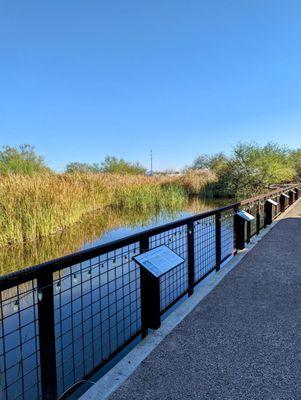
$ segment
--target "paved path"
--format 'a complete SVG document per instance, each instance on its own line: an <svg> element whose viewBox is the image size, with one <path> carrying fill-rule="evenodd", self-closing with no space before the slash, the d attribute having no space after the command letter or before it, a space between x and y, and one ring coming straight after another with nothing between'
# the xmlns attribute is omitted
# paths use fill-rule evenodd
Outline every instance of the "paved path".
<svg viewBox="0 0 301 400"><path fill-rule="evenodd" d="M256 399L260 400L301 399L301 199L282 220L278 223L223 280L161 343L144 361L124 384L111 396L109 400L153 400L210 399L233 400Z"/></svg>

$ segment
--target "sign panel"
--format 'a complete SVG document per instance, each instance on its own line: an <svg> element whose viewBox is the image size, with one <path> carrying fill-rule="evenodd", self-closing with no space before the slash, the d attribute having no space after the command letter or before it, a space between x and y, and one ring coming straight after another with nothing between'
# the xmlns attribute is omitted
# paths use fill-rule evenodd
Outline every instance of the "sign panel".
<svg viewBox="0 0 301 400"><path fill-rule="evenodd" d="M295 195L296 193L296 191L295 190L291 190L291 193L292 191Z"/></svg>
<svg viewBox="0 0 301 400"><path fill-rule="evenodd" d="M275 205L279 204L275 201L271 199L266 200L273 205L277 206Z"/></svg>
<svg viewBox="0 0 301 400"><path fill-rule="evenodd" d="M287 198L289 198L289 195L285 194L286 193L281 193L281 195Z"/></svg>
<svg viewBox="0 0 301 400"><path fill-rule="evenodd" d="M133 260L139 264L142 267L146 269L153 275L156 277L160 277L161 276L170 270L182 264L185 260L165 245L162 245L146 252L133 257Z"/></svg>
<svg viewBox="0 0 301 400"><path fill-rule="evenodd" d="M237 214L238 215L248 222L252 221L252 219L253 221L255 217L248 213L248 212L241 210L243 211L238 211Z"/></svg>

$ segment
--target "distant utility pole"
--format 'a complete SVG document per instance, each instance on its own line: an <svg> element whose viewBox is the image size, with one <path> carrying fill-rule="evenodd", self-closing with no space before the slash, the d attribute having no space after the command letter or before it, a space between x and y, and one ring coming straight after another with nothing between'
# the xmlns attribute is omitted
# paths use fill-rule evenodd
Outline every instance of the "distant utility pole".
<svg viewBox="0 0 301 400"><path fill-rule="evenodd" d="M150 154L150 164L151 162L150 174L152 177L153 173L153 153L151 149Z"/></svg>

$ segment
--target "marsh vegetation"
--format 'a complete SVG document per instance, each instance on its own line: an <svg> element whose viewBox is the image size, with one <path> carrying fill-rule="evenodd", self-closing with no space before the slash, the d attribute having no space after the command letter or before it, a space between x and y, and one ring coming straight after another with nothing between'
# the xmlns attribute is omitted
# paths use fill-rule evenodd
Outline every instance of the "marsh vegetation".
<svg viewBox="0 0 301 400"><path fill-rule="evenodd" d="M163 209L168 210L179 209L186 204L189 193L201 189L202 177L192 173L184 177L149 177L144 175L96 174L78 174L38 174L31 176L16 174L8 174L0 178L0 246L10 245L27 242L56 233L80 221L85 215L97 211L105 212L109 209L135 213L154 212ZM207 177L203 184L208 185Z"/></svg>
<svg viewBox="0 0 301 400"><path fill-rule="evenodd" d="M136 229L179 217L181 212L199 212L215 205L204 200L209 197L228 198L222 203L231 202L230 198L241 198L264 192L271 185L287 183L300 180L301 172L301 150L289 150L276 144L270 143L265 146L254 144L237 144L230 156L220 153L213 155L201 155L180 173L162 172L149 176L142 164L129 162L115 157L106 157L103 162L90 164L75 162L68 164L63 173L56 173L47 166L43 158L37 154L31 146L23 145L18 148L4 147L0 153L0 260L2 272L6 269L16 269L63 255L77 250L90 243L99 243L103 235L120 228L120 236ZM198 196L198 206L192 211L190 198L192 194Z"/></svg>

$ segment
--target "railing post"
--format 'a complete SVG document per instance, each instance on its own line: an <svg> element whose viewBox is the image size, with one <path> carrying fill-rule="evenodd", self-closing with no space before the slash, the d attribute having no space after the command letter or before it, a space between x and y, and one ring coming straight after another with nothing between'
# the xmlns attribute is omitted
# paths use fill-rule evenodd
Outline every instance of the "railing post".
<svg viewBox="0 0 301 400"><path fill-rule="evenodd" d="M220 270L221 260L221 212L217 212L215 215L215 237L216 257L216 271L218 271Z"/></svg>
<svg viewBox="0 0 301 400"><path fill-rule="evenodd" d="M247 244L250 243L251 237L251 223L252 222L248 221L245 223L247 224L246 233L246 242ZM247 212L250 213L250 208L249 209L248 207Z"/></svg>
<svg viewBox="0 0 301 400"><path fill-rule="evenodd" d="M238 250L237 245L237 235L236 218L236 213L238 212L239 208L236 204L233 209L233 225L234 247L234 255L236 255Z"/></svg>
<svg viewBox="0 0 301 400"><path fill-rule="evenodd" d="M51 271L42 271L38 276L37 281L38 297L40 292L42 297L38 300L38 325L39 333L40 355L41 380L42 396L43 400L54 400L57 396L57 387L56 364L55 334L54 319L54 307L53 284L53 275Z"/></svg>
<svg viewBox="0 0 301 400"><path fill-rule="evenodd" d="M152 296L150 292L149 283L149 278L144 270L140 268L140 278L141 300L141 312L142 334L142 338L146 337L148 333L149 319L149 313L150 303ZM140 240L140 253L144 252L149 250L149 239L147 236L143 236ZM160 297L160 292L159 295Z"/></svg>
<svg viewBox="0 0 301 400"><path fill-rule="evenodd" d="M263 201L264 205L264 227L265 229L267 225L266 222L266 203L267 197L264 197Z"/></svg>
<svg viewBox="0 0 301 400"><path fill-rule="evenodd" d="M257 201L256 210L256 230L257 236L260 232L260 200Z"/></svg>
<svg viewBox="0 0 301 400"><path fill-rule="evenodd" d="M294 194L292 190L290 190L289 193L289 206L291 206L293 204L294 200Z"/></svg>
<svg viewBox="0 0 301 400"><path fill-rule="evenodd" d="M195 264L194 243L194 222L190 220L187 224L187 237L188 259L188 295L190 296L192 295L194 290L195 270Z"/></svg>
<svg viewBox="0 0 301 400"><path fill-rule="evenodd" d="M145 252L149 250L149 240L148 236L143 236L140 240L140 253L141 253Z"/></svg>
<svg viewBox="0 0 301 400"><path fill-rule="evenodd" d="M299 196L299 190L296 186L295 190L296 192L295 199L298 200Z"/></svg>

